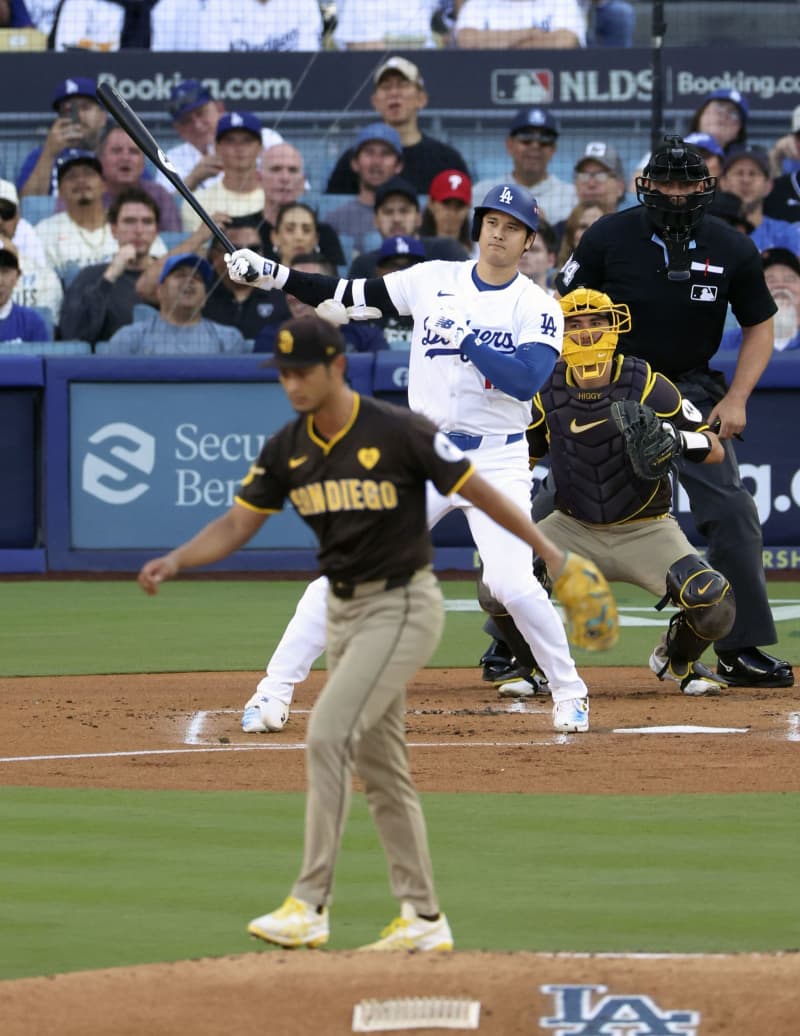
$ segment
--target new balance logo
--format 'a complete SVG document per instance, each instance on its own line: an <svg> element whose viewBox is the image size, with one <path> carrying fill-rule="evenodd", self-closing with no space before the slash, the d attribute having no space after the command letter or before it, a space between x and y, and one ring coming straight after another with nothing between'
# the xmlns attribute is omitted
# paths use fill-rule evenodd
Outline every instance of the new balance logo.
<svg viewBox="0 0 800 1036"><path fill-rule="evenodd" d="M556 1014L552 1017L538 1019L543 1028L555 1030L555 1036L605 1036L624 1032L637 1036L666 1036L671 1033L686 1036L697 1036L701 1015L694 1011L662 1011L649 996L639 995L615 996L601 996L593 1005L592 994L606 994L607 987L599 985L551 985L540 987L542 992L554 996Z"/></svg>

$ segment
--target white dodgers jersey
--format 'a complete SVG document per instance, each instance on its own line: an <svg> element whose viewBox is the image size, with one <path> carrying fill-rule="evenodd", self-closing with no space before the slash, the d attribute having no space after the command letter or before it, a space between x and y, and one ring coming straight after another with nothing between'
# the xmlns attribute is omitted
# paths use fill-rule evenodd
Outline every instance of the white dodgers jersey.
<svg viewBox="0 0 800 1036"><path fill-rule="evenodd" d="M475 262L429 261L387 275L384 279L388 293L399 313L413 316L414 326L410 350L408 394L410 408L428 417L444 431L458 431L474 434L513 434L525 431L531 420L531 400L519 400L494 387L470 360L461 357L459 350L442 339L432 327L443 300L457 308L482 348L512 355L521 344L543 343L561 355L564 321L559 303L521 274L500 288L485 284L477 278Z"/></svg>

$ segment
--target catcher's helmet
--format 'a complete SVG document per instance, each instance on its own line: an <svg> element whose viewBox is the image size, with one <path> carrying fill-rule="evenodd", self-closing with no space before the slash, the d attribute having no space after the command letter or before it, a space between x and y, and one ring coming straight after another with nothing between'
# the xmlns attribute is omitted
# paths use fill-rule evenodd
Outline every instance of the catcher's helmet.
<svg viewBox="0 0 800 1036"><path fill-rule="evenodd" d="M474 209L471 231L471 239L478 242L483 218L487 211L498 211L514 217L535 233L538 229L539 221L539 213L537 201L527 189L517 184L499 184L488 191L480 205Z"/></svg>
<svg viewBox="0 0 800 1036"><path fill-rule="evenodd" d="M677 136L667 136L664 143L653 152L636 184L637 198L649 211L652 220L658 229L675 238L685 238L701 220L705 209L712 200L716 189L716 177L710 176L705 162L699 151ZM697 191L688 194L668 195L658 189L658 185L669 182L699 184Z"/></svg>
<svg viewBox="0 0 800 1036"><path fill-rule="evenodd" d="M616 349L619 334L629 332L631 328L631 317L627 304L614 304L608 294L581 286L558 300L565 318L585 315L598 317L595 326L585 329L565 330L562 352L565 363L584 379L598 378L604 375Z"/></svg>

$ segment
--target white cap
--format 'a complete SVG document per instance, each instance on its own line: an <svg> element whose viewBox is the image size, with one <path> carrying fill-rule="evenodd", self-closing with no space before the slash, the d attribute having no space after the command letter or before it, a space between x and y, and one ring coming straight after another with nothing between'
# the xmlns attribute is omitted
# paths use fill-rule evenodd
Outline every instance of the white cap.
<svg viewBox="0 0 800 1036"><path fill-rule="evenodd" d="M0 200L5 200L19 207L19 197L15 185L10 181L4 179L0 179Z"/></svg>
<svg viewBox="0 0 800 1036"><path fill-rule="evenodd" d="M791 125L792 127L792 132L800 132L800 105L798 105L793 112Z"/></svg>

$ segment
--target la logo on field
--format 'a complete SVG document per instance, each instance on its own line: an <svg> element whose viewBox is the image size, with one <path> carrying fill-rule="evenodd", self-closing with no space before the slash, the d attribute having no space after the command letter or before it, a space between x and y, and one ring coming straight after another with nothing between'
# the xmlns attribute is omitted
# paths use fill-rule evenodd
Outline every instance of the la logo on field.
<svg viewBox="0 0 800 1036"><path fill-rule="evenodd" d="M662 1011L648 995L602 995L608 992L607 987L600 985L548 985L540 987L541 992L554 997L555 1016L539 1018L540 1027L554 1031L555 1036L678 1036L697 1036L700 1019L699 1012L684 1010Z"/></svg>

